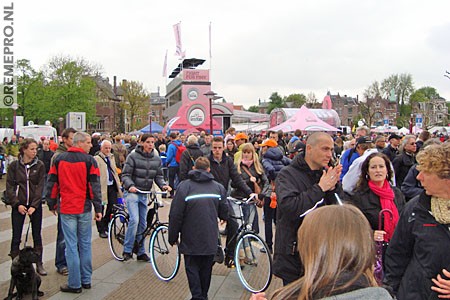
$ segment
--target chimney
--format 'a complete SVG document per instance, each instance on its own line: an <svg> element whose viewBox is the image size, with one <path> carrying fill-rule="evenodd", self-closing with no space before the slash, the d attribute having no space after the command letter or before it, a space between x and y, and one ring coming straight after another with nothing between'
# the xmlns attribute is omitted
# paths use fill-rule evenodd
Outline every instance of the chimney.
<svg viewBox="0 0 450 300"><path fill-rule="evenodd" d="M114 74L113 79L113 87L114 95L117 95L117 78Z"/></svg>

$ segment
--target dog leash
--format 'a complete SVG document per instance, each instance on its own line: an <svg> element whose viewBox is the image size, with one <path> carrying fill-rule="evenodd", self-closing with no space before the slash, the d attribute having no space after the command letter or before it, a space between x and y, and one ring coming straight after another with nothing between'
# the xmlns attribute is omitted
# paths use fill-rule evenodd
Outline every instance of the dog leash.
<svg viewBox="0 0 450 300"><path fill-rule="evenodd" d="M24 248L25 248L27 243L29 232L31 225L31 215L30 218L29 223L28 225L25 239L24 244Z"/></svg>

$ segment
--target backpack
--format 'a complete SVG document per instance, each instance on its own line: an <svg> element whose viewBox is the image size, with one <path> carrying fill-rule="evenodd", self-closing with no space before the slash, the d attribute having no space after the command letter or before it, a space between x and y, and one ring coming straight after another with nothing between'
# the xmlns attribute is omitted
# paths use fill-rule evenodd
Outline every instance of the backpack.
<svg viewBox="0 0 450 300"><path fill-rule="evenodd" d="M182 143L179 147L176 143L172 142L172 143L177 149L175 157L175 161L178 163L179 163L183 152L187 149L186 148Z"/></svg>

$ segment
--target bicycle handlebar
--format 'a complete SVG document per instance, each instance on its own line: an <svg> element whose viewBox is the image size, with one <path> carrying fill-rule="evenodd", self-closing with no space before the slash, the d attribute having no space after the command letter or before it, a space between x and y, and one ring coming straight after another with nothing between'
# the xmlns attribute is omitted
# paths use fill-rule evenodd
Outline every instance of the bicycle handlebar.
<svg viewBox="0 0 450 300"><path fill-rule="evenodd" d="M255 195L252 195L252 196L248 198L239 199L233 198L235 197L228 196L227 199L234 202L240 202L246 204L248 204L252 203L253 200L255 200Z"/></svg>
<svg viewBox="0 0 450 300"><path fill-rule="evenodd" d="M160 195L167 194L167 191L158 191L152 190L148 191L144 191L136 188L136 192L142 194L153 194L155 195L162 194Z"/></svg>

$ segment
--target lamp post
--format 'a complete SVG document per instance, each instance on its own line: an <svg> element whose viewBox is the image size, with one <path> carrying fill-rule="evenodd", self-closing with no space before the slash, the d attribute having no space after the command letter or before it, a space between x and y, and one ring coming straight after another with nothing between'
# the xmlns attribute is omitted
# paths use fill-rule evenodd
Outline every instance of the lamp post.
<svg viewBox="0 0 450 300"><path fill-rule="evenodd" d="M13 110L13 123L14 135L16 135L16 112L19 106L17 103L13 103L11 106L11 107Z"/></svg>
<svg viewBox="0 0 450 300"><path fill-rule="evenodd" d="M63 120L65 120L61 117L58 118L59 124L59 135L61 135L63 130Z"/></svg>
<svg viewBox="0 0 450 300"><path fill-rule="evenodd" d="M217 93L216 93L212 91L208 91L208 92L204 94L209 100L209 108L210 134L213 135L213 120L212 105L212 101L215 100L223 98L221 96L217 96Z"/></svg>

